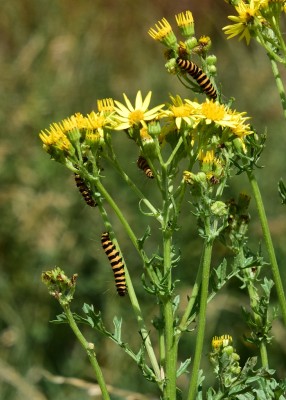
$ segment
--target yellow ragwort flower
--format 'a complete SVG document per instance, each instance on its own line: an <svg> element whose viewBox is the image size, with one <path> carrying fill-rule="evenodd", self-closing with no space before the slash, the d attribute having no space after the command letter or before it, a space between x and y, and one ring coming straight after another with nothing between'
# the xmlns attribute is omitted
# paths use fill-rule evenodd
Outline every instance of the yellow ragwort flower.
<svg viewBox="0 0 286 400"><path fill-rule="evenodd" d="M225 347L232 343L232 337L229 335L223 335L219 337L216 337L218 336L213 337L212 342L212 348L215 350L220 348L221 347Z"/></svg>
<svg viewBox="0 0 286 400"><path fill-rule="evenodd" d="M93 110L91 113L87 115L86 120L87 121L86 128L92 130L102 130L103 128L107 123L107 119L100 113L95 113Z"/></svg>
<svg viewBox="0 0 286 400"><path fill-rule="evenodd" d="M155 28L150 28L148 32L149 35L155 40L159 41L168 47L173 47L177 42L176 36L175 35L170 24L169 23L166 19L165 17L161 20L157 22L159 23L155 24Z"/></svg>
<svg viewBox="0 0 286 400"><path fill-rule="evenodd" d="M107 114L110 113L114 111L114 102L112 98L107 98L103 99L97 100L97 104L98 112L102 112Z"/></svg>
<svg viewBox="0 0 286 400"><path fill-rule="evenodd" d="M124 93L123 95L126 105L126 106L118 101L114 101L116 105L114 109L116 113L113 118L118 122L114 129L119 130L123 130L140 124L144 127L147 127L146 121L150 121L155 119L159 116L159 112L164 106L164 104L159 105L149 110L148 109L151 99L152 92L150 90L149 92L143 102L141 91L138 91L135 101L135 105L134 108L127 96Z"/></svg>
<svg viewBox="0 0 286 400"><path fill-rule="evenodd" d="M50 152L51 149L57 149L64 152L72 152L73 154L73 147L71 143L65 134L65 131L63 127L60 123L54 123L50 125L50 128L40 132L39 136L42 141L47 152Z"/></svg>
<svg viewBox="0 0 286 400"><path fill-rule="evenodd" d="M199 103L188 101L190 102L186 103L182 100L180 96L177 95L176 97L170 96L173 103L174 104L169 106L169 109L162 112L162 116L166 116L170 119L175 121L175 124L178 130L180 129L183 121L184 121L190 126L194 126L196 120L195 116L197 111L199 107Z"/></svg>
<svg viewBox="0 0 286 400"><path fill-rule="evenodd" d="M178 26L183 36L187 37L195 35L194 34L194 21L192 13L188 9L188 11L175 15L175 18Z"/></svg>
<svg viewBox="0 0 286 400"><path fill-rule="evenodd" d="M214 123L220 126L225 127L231 127L235 126L236 122L236 118L233 118L232 114L228 113L228 109L223 105L212 101L206 98L206 101L202 103L197 111L197 117L204 121L208 125ZM187 104L191 102L186 99Z"/></svg>
<svg viewBox="0 0 286 400"><path fill-rule="evenodd" d="M62 125L65 132L66 133L75 129L85 129L86 127L86 119L81 113L77 113L67 118L62 121Z"/></svg>
<svg viewBox="0 0 286 400"><path fill-rule="evenodd" d="M235 24L226 26L223 29L226 35L228 35L228 39L229 39L235 36L240 35L239 40L245 38L248 45L251 37L251 27L252 29L255 21L260 23L263 19L260 14L259 9L260 3L256 0L250 0L249 4L241 0L235 8L238 14L237 16L228 16L229 19L235 22Z"/></svg>

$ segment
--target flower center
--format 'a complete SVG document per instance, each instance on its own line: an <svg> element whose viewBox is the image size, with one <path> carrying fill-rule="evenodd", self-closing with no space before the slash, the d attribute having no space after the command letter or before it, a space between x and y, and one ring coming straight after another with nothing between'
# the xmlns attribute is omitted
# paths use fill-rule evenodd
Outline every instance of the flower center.
<svg viewBox="0 0 286 400"><path fill-rule="evenodd" d="M223 119L225 114L225 110L223 106L212 102L207 102L202 105L202 112L203 114L207 119L214 120L218 121Z"/></svg>
<svg viewBox="0 0 286 400"><path fill-rule="evenodd" d="M132 126L133 125L137 124L141 121L144 120L144 113L140 110L136 110L132 112L130 112L129 116L129 120Z"/></svg>
<svg viewBox="0 0 286 400"><path fill-rule="evenodd" d="M184 106L173 106L172 105L171 110L173 113L174 117L186 117L190 115L190 108L186 106L182 105Z"/></svg>

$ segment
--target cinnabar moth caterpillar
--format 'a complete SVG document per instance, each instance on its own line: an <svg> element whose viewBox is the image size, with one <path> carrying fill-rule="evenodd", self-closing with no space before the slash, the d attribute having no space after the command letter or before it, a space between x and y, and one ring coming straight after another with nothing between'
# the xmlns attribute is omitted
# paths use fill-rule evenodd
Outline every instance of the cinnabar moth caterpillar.
<svg viewBox="0 0 286 400"><path fill-rule="evenodd" d="M75 177L76 186L77 186L85 201L90 207L96 207L97 205L96 201L93 199L91 193L89 189L80 175L75 173L74 175Z"/></svg>
<svg viewBox="0 0 286 400"><path fill-rule="evenodd" d="M109 232L103 232L101 238L102 246L109 260L114 273L115 283L119 296L124 296L127 289L125 277L124 265L121 257L113 242L110 239Z"/></svg>
<svg viewBox="0 0 286 400"><path fill-rule="evenodd" d="M138 160L137 161L137 165L139 169L143 170L145 174L148 178L153 179L154 177L153 173L149 166L147 161L143 156L139 156Z"/></svg>
<svg viewBox="0 0 286 400"><path fill-rule="evenodd" d="M204 72L196 64L191 61L182 59L178 57L176 60L176 62L181 69L185 71L193 77L205 93L208 96L214 100L216 100L217 96L216 90L210 80Z"/></svg>

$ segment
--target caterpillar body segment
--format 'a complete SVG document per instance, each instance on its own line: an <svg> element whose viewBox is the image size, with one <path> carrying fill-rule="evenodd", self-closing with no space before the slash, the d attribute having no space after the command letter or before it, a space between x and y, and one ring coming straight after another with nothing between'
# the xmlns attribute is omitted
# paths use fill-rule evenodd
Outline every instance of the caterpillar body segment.
<svg viewBox="0 0 286 400"><path fill-rule="evenodd" d="M87 204L88 205L91 207L96 207L97 205L96 201L92 198L92 195L90 190L87 186L84 181L79 174L75 173L74 176L76 184L83 198Z"/></svg>
<svg viewBox="0 0 286 400"><path fill-rule="evenodd" d="M147 161L143 156L139 156L138 161L137 159L137 164L138 168L142 170L148 178L153 179L154 177L153 173Z"/></svg>
<svg viewBox="0 0 286 400"><path fill-rule="evenodd" d="M198 84L207 96L214 100L216 100L217 96L217 93L214 87L209 78L203 71L203 70L194 63L191 61L187 60L177 57L176 62L181 69L186 72L194 78Z"/></svg>
<svg viewBox="0 0 286 400"><path fill-rule="evenodd" d="M125 275L124 266L122 259L122 257L119 252L115 245L111 240L108 232L104 232L101 236L101 240L102 246L108 258L112 268L114 275L116 288L119 296L124 296L127 290Z"/></svg>

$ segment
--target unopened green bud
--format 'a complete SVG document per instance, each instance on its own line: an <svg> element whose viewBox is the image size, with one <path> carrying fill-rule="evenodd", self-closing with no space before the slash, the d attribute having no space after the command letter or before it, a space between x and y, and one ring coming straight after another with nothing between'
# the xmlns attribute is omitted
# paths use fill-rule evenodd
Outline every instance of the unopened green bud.
<svg viewBox="0 0 286 400"><path fill-rule="evenodd" d="M170 61L169 59L165 65L165 67L170 74L175 74L177 73L176 70L177 65L176 62L175 58L171 58Z"/></svg>
<svg viewBox="0 0 286 400"><path fill-rule="evenodd" d="M80 131L76 126L75 128L71 130L66 132L66 135L69 140L74 144L78 143L81 137L81 135Z"/></svg>
<svg viewBox="0 0 286 400"><path fill-rule="evenodd" d="M239 375L241 371L241 367L239 366L233 366L230 368L230 372L235 375Z"/></svg>
<svg viewBox="0 0 286 400"><path fill-rule="evenodd" d="M57 267L50 271L46 271L42 273L42 282L46 285L48 289L50 294L54 297L62 304L67 304L71 302L75 289L76 284L77 274L73 274L71 278L69 278L65 275L64 271Z"/></svg>
<svg viewBox="0 0 286 400"><path fill-rule="evenodd" d="M198 43L196 38L195 37L191 37L193 38L190 38L185 41L185 45L188 52L189 53L191 53L193 49L197 46Z"/></svg>
<svg viewBox="0 0 286 400"><path fill-rule="evenodd" d="M221 201L217 201L213 203L211 207L211 210L214 215L221 216L227 215L227 211L228 209L225 203Z"/></svg>
<svg viewBox="0 0 286 400"><path fill-rule="evenodd" d="M206 64L209 66L216 64L217 60L217 57L214 55L208 55L206 58Z"/></svg>
<svg viewBox="0 0 286 400"><path fill-rule="evenodd" d="M206 183L207 181L207 175L203 172L198 172L196 176L196 181L199 183Z"/></svg>
<svg viewBox="0 0 286 400"><path fill-rule="evenodd" d="M148 123L148 133L152 136L156 136L156 137L160 135L161 131L161 126L159 121L150 121L152 122Z"/></svg>
<svg viewBox="0 0 286 400"><path fill-rule="evenodd" d="M228 354L226 355L230 355L234 352L234 348L232 346L228 345L229 346L224 347L222 351L222 352Z"/></svg>
<svg viewBox="0 0 286 400"><path fill-rule="evenodd" d="M216 75L217 71L217 69L215 65L212 65L208 67L208 70L211 75Z"/></svg>
<svg viewBox="0 0 286 400"><path fill-rule="evenodd" d="M232 356L233 361L239 361L240 360L240 356L236 353L234 352L233 351Z"/></svg>

